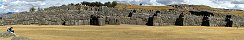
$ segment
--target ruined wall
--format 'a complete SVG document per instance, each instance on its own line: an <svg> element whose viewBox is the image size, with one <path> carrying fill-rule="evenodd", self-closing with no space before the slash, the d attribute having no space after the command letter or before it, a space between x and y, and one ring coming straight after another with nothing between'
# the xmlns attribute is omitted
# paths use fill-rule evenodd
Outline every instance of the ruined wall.
<svg viewBox="0 0 244 40"><path fill-rule="evenodd" d="M184 20L184 26L201 26L203 16L202 18L202 16L190 15L185 15Z"/></svg>
<svg viewBox="0 0 244 40"><path fill-rule="evenodd" d="M226 24L225 20L225 16L219 17L212 16L208 18L210 18L210 26L225 26Z"/></svg>
<svg viewBox="0 0 244 40"><path fill-rule="evenodd" d="M28 25L32 24L47 25L91 25L91 23L97 23L94 25L116 25L125 24L138 25L142 25L161 26L167 26L174 25L177 23L176 19L180 17L178 16L182 13L180 12L165 11L156 13L156 11L154 11L150 10L150 12L146 10L141 10L141 12L132 12L134 11L123 12L110 8L104 7L88 8L85 10L79 9L81 10L71 9L66 9L65 7L61 7L65 9L61 9L55 8L55 10L46 10L34 12L25 12L14 14L3 16L2 20L0 20L1 25L10 25L21 24ZM183 26L200 26L202 25L204 13L198 14L194 13L196 14L184 14L183 20L179 22L183 22ZM210 26L224 26L226 25L225 18L226 15L220 15L216 16L209 16L209 22ZM243 27L244 25L244 17L236 16L232 16L233 26L239 27ZM90 15L99 16L99 18L95 18L96 22L91 22L93 21ZM130 12L131 13L132 13L130 17L128 17ZM144 11L146 12L143 12Z"/></svg>
<svg viewBox="0 0 244 40"><path fill-rule="evenodd" d="M232 18L233 22L233 26L236 27L243 27L244 25L244 17L233 16Z"/></svg>

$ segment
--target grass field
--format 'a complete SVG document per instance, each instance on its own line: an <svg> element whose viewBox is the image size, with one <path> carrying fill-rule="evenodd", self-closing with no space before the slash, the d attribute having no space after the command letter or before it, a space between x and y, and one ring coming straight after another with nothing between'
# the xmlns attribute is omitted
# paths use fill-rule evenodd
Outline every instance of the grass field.
<svg viewBox="0 0 244 40"><path fill-rule="evenodd" d="M13 26L15 31L16 31L16 34L20 36L24 36L29 38L32 40L244 40L244 28L237 28L239 29L232 27L234 28L226 27L203 27L187 26L183 27L175 26L164 26L158 27L160 26L152 27L148 26L130 25L118 25L100 26L92 26L88 25L78 26L70 26L52 25L11 25ZM2 26L0 28L1 31L0 32L2 32L6 31L6 27ZM1 40L8 40L6 39L0 39Z"/></svg>

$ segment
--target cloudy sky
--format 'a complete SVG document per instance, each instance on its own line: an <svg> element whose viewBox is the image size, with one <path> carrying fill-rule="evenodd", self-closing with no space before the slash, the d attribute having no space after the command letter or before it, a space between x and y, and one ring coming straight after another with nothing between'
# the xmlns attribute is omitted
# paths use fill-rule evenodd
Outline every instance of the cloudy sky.
<svg viewBox="0 0 244 40"><path fill-rule="evenodd" d="M200 5L205 5L210 6L215 8L219 8L234 9L240 9L244 10L244 0L0 0L0 13L13 12L17 12L26 11L31 7L39 7L43 8L53 6L57 6L70 3L78 3L84 1L97 1L102 2L113 1L117 1L125 3L137 4L142 3L147 6L161 6L173 4L185 4Z"/></svg>

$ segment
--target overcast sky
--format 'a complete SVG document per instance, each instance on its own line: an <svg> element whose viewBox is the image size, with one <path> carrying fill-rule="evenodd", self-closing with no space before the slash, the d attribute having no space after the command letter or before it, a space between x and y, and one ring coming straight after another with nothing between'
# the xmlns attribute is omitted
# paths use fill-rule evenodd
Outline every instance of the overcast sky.
<svg viewBox="0 0 244 40"><path fill-rule="evenodd" d="M117 1L125 3L137 4L142 3L147 6L161 6L173 4L186 4L201 5L205 5L210 6L215 8L219 8L234 9L240 9L244 10L244 0L0 0L0 13L13 12L27 11L30 7L41 7L43 8L53 6L57 6L70 3L79 3L83 1L94 1L92 2L97 1L102 2L113 1Z"/></svg>

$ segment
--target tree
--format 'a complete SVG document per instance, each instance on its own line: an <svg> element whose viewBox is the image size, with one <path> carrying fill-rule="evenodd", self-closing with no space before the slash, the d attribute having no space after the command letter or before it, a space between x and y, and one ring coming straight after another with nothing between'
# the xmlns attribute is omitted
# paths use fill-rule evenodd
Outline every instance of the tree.
<svg viewBox="0 0 244 40"><path fill-rule="evenodd" d="M73 3L69 4L69 5L73 6L75 4Z"/></svg>
<svg viewBox="0 0 244 40"><path fill-rule="evenodd" d="M96 4L96 2L91 2L91 3L87 5L94 7Z"/></svg>
<svg viewBox="0 0 244 40"><path fill-rule="evenodd" d="M74 5L76 6L80 6L80 4L78 3L76 4Z"/></svg>
<svg viewBox="0 0 244 40"><path fill-rule="evenodd" d="M82 2L81 3L81 4L86 6L90 6L91 3L89 2L84 1Z"/></svg>
<svg viewBox="0 0 244 40"><path fill-rule="evenodd" d="M33 6L31 9L30 7L30 12L34 12L36 10Z"/></svg>
<svg viewBox="0 0 244 40"><path fill-rule="evenodd" d="M116 1L113 1L111 6L114 7L118 4Z"/></svg>
<svg viewBox="0 0 244 40"><path fill-rule="evenodd" d="M44 10L42 8L38 8L38 11Z"/></svg>
<svg viewBox="0 0 244 40"><path fill-rule="evenodd" d="M138 5L142 6L144 4L141 3Z"/></svg>
<svg viewBox="0 0 244 40"><path fill-rule="evenodd" d="M84 1L80 3L81 5L90 6L95 7L93 6L100 7L101 6L114 7L118 4L116 1L111 2L113 3L109 2L105 2L104 4L100 2L88 2Z"/></svg>
<svg viewBox="0 0 244 40"><path fill-rule="evenodd" d="M95 6L99 7L104 5L100 2L95 2L95 4L94 2Z"/></svg>
<svg viewBox="0 0 244 40"><path fill-rule="evenodd" d="M105 1L104 6L108 6L108 8L111 4L111 2L106 2Z"/></svg>

